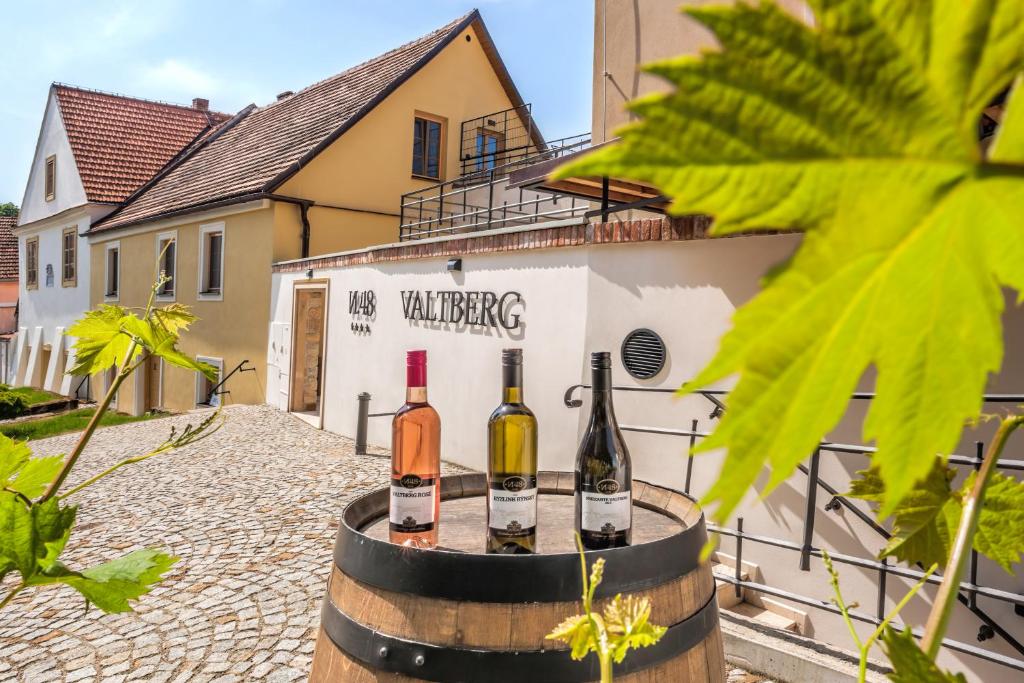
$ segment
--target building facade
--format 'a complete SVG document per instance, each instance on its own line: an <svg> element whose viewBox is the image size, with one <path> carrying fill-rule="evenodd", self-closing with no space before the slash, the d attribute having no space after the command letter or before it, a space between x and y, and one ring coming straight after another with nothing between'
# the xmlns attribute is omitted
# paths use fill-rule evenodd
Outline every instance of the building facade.
<svg viewBox="0 0 1024 683"><path fill-rule="evenodd" d="M19 244L19 327L13 354L14 384L33 386L68 395L87 395L88 381L65 374L73 362L72 340L63 332L90 307L91 262L86 234L95 222L107 215L178 153L225 118L208 110L208 102L198 98L190 108L56 84L50 89L17 226L14 230Z"/></svg>
<svg viewBox="0 0 1024 683"><path fill-rule="evenodd" d="M158 301L184 303L200 317L183 341L182 348L221 369L221 379L211 384L182 369L155 364L119 393L118 408L134 414L157 407L180 412L208 402L258 403L265 400L267 380L268 311L271 305L271 266L274 262L398 241L402 195L460 178L469 148L485 135L472 131L468 139L464 122L495 112L513 112L518 130L531 131L520 144L530 150L543 144L478 12L473 12L419 39L299 91L282 93L270 106L246 108L168 166L123 205L87 230L91 254L91 306L113 301L125 306L144 305L157 270L156 255L169 240L175 243L173 259L160 266L174 281ZM314 405L319 389L315 374L310 379Z"/></svg>

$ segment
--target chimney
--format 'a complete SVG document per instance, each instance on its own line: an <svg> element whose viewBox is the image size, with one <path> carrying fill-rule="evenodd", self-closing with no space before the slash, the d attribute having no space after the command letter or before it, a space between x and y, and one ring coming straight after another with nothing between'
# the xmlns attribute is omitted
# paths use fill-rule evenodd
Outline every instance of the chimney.
<svg viewBox="0 0 1024 683"><path fill-rule="evenodd" d="M294 91L288 90L279 93L276 97L277 101L281 101L294 94Z"/></svg>
<svg viewBox="0 0 1024 683"><path fill-rule="evenodd" d="M199 111L204 111L204 112L209 110L209 100L204 98L193 98L192 103L192 108Z"/></svg>

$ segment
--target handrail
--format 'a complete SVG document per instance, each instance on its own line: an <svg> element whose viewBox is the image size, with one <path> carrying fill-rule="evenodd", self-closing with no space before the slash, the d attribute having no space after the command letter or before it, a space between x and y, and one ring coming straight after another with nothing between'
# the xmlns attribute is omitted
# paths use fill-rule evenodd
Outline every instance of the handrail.
<svg viewBox="0 0 1024 683"><path fill-rule="evenodd" d="M217 391L235 374L241 372L256 372L256 367L250 367L248 368L244 367L250 360L244 359L227 374L220 382L210 389L205 400L197 405L213 406L213 396L221 396L230 394L230 391Z"/></svg>
<svg viewBox="0 0 1024 683"><path fill-rule="evenodd" d="M741 557L743 540L791 550L800 555L800 569L809 570L809 557L821 558L823 551L811 545L816 514L816 490L820 487L833 497L824 508L831 511L842 507L849 510L883 538L890 538L891 534L819 476L817 465L821 453L871 455L877 449L865 446L821 442L811 458L810 468L802 463L797 468L808 477L807 500L802 543L742 532L742 518L737 518L737 529L709 525L709 531L736 538L736 556ZM982 597L1016 605L1019 613L1024 601L1024 595L978 584L976 551L972 551L972 561L969 579L960 583L957 597L983 624L979 631L978 640L983 641L998 635L1019 653L1024 654L1024 645L977 605L977 597ZM828 553L833 561L876 571L879 575L876 616L858 615L853 618L878 624L883 617L886 576L892 574L903 578L920 580L926 572L890 565L886 562L837 553ZM622 431L690 438L691 453L687 460L685 492L689 493L693 463L692 449L696 439L709 436L710 432L697 430L698 420L693 420L691 430L645 426L619 425ZM835 607L816 599L727 576L715 575L730 583L836 613ZM942 644L949 649L959 651L1024 672L1024 661L945 638ZM729 395L727 390L701 390L693 393L708 400L713 406L709 419L718 419L727 407L720 398ZM975 456L951 455L947 460L952 464L975 467L982 463L983 443L977 442ZM985 394L984 403L1024 403L1024 394ZM676 389L656 387L612 386L613 390L663 394L678 393ZM583 401L574 397L576 389L591 388L586 383L569 386L562 401L569 408L581 408ZM999 469L1024 471L1024 460L1001 460L996 464ZM870 400L876 397L874 392L856 392L850 398L857 400ZM931 576L926 582L936 584L941 583L941 576Z"/></svg>

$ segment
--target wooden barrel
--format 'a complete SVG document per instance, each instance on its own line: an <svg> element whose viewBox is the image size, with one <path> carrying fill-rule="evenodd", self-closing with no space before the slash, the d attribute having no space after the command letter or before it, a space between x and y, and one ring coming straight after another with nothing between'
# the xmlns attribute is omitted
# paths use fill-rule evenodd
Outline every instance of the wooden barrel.
<svg viewBox="0 0 1024 683"><path fill-rule="evenodd" d="M580 562L573 545L573 474L541 471L539 481L538 555L490 555L484 553L486 479L482 473L443 477L439 549L416 549L387 542L388 489L363 496L346 507L339 527L310 680L352 683L415 680L478 683L532 682L571 683L599 680L598 661L592 654L582 661L572 661L565 645L544 638L563 619L582 612ZM690 497L673 490L634 480L633 546L587 553L588 564L601 557L606 559L604 578L597 592L598 606L617 594L649 595L653 603L651 622L669 628L657 645L632 651L614 671L617 683L724 681L725 666L711 566L698 560L707 535L702 511Z"/></svg>

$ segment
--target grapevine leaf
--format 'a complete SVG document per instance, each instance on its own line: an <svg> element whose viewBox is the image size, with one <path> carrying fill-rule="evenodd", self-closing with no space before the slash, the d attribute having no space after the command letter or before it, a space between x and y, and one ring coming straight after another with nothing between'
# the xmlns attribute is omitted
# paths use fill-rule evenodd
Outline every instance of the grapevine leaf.
<svg viewBox="0 0 1024 683"><path fill-rule="evenodd" d="M51 569L66 544L75 520L77 506L61 507L56 499L51 499L43 503L26 506L23 501L12 493L4 492L0 494L0 566L8 566L17 570L26 582Z"/></svg>
<svg viewBox="0 0 1024 683"><path fill-rule="evenodd" d="M127 333L138 340L141 345L151 353L174 365L202 373L211 380L215 381L217 376L217 370L209 364L200 362L182 353L177 347L178 335L167 327L160 323L172 322L170 327L180 327L182 318L178 316L165 317L161 319L154 318L153 324L148 320L143 320L133 316L129 316L124 319L124 328Z"/></svg>
<svg viewBox="0 0 1024 683"><path fill-rule="evenodd" d="M975 137L981 110L1024 69L1024 3L1002 0L983 3L846 0L812 0L813 29L768 2L686 10L715 33L722 51L669 60L647 67L675 87L673 92L649 95L630 105L641 120L620 130L621 140L557 170L554 175L613 176L650 182L673 200L672 212L713 214L715 235L777 228L806 231L796 254L736 316L713 361L683 390L694 390L738 373L725 416L699 450L728 449L720 476L706 496L719 520L731 514L767 462L771 469L764 495L786 479L844 414L851 394L869 365L877 368L877 396L864 423L864 439L877 442L876 462L885 485L882 513L887 514L930 470L935 456L949 453L958 442L964 422L978 415L986 379L1002 362L1002 286L1024 291L1024 232L1018 218L1024 210L1024 119L1016 91L1011 94L1011 110L992 152L1002 163L986 162Z"/></svg>
<svg viewBox="0 0 1024 683"><path fill-rule="evenodd" d="M63 465L64 455L30 458L21 469L13 480L2 483L5 487L12 491L16 491L28 498L34 498L40 496L48 485L53 481ZM0 449L4 448L0 444Z"/></svg>
<svg viewBox="0 0 1024 683"><path fill-rule="evenodd" d="M563 641L570 646L572 660L582 660L590 651L597 651L597 640L594 633L591 622L587 615L577 615L568 618L556 627L546 638Z"/></svg>
<svg viewBox="0 0 1024 683"><path fill-rule="evenodd" d="M161 308L154 309L152 315L154 322L154 326L160 327L172 334L177 334L188 329L191 324L197 320L196 316L192 314L189 307L183 304L174 303Z"/></svg>
<svg viewBox="0 0 1024 683"><path fill-rule="evenodd" d="M946 564L963 509L963 500L971 493L977 474L972 472L959 489L953 490L950 485L956 473L954 469L937 462L935 467L896 507L893 513L892 539L879 556L893 556L908 563L920 563L927 566L937 562L941 567ZM973 545L974 549L998 563L1009 574L1024 552L1024 483L997 472L992 474L983 502ZM876 468L859 472L861 478L853 481L849 496L876 502L884 500L884 484Z"/></svg>
<svg viewBox="0 0 1024 683"><path fill-rule="evenodd" d="M658 642L666 631L665 627L653 625L648 622L651 606L648 599L629 596L624 599L619 594L605 606L604 619L608 633L614 661L619 664L623 661L629 649L650 646Z"/></svg>
<svg viewBox="0 0 1024 683"><path fill-rule="evenodd" d="M880 557L893 556L909 564L920 563L927 567L937 562L940 566L945 566L961 513L960 501L952 495L950 483L957 472L936 460L936 464L924 480L918 483L912 491L903 498L893 512L892 538L881 552ZM858 472L861 478L853 481L848 496L880 503L884 498L885 486L876 468Z"/></svg>
<svg viewBox="0 0 1024 683"><path fill-rule="evenodd" d="M909 631L898 631L887 626L882 638L883 648L894 670L887 676L895 683L967 683L967 679L961 673L953 674L940 670L935 662L922 651Z"/></svg>
<svg viewBox="0 0 1024 683"><path fill-rule="evenodd" d="M75 338L75 364L69 373L75 375L89 375L101 372L124 361L131 341L129 336L124 333L123 326L126 320L135 318L122 307L115 305L101 305L98 309L86 312L85 316L68 328L66 334Z"/></svg>
<svg viewBox="0 0 1024 683"><path fill-rule="evenodd" d="M34 577L29 581L29 585L42 585L56 583L63 583L77 590L91 603L107 613L131 611L129 602L147 593L162 576L178 559L153 549L145 549L132 552L122 557L79 572L72 571L59 564L51 571Z"/></svg>
<svg viewBox="0 0 1024 683"><path fill-rule="evenodd" d="M1024 549L1024 482L1020 482L1015 479L997 472L992 474L985 492L973 545L977 551L995 561L1008 573L1013 574L1012 567L1019 562ZM976 473L972 472L960 489L959 498L963 500L974 485Z"/></svg>
<svg viewBox="0 0 1024 683"><path fill-rule="evenodd" d="M6 488L12 479L24 466L31 456L31 452L26 442L17 442L0 433L0 483Z"/></svg>

